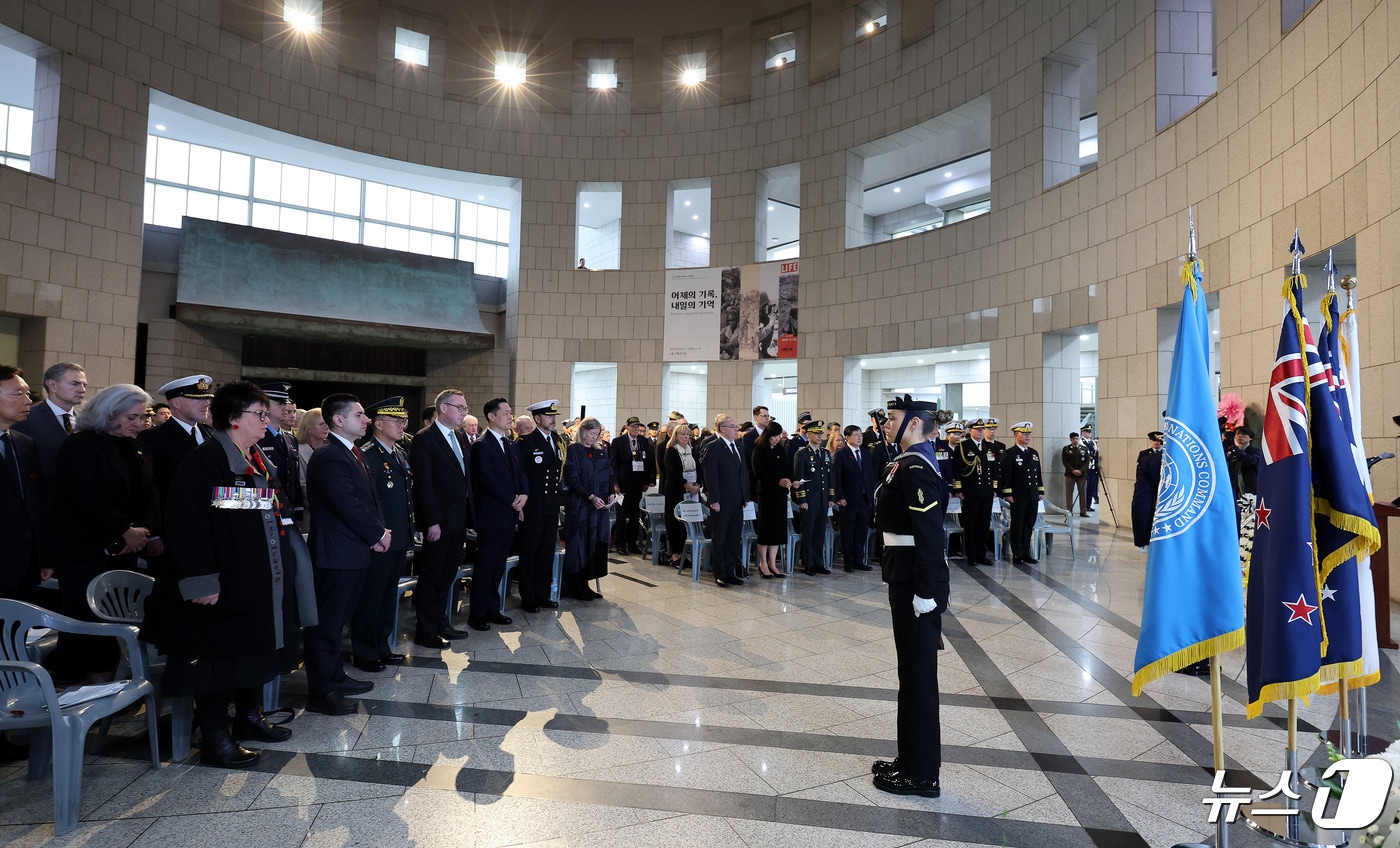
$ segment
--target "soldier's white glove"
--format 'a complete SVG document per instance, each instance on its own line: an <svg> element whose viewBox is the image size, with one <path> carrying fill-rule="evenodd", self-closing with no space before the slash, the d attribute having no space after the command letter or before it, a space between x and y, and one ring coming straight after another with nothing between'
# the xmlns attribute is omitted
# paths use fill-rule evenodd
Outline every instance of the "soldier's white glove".
<svg viewBox="0 0 1400 848"><path fill-rule="evenodd" d="M926 613L930 613L936 611L938 606L934 599L928 599L917 596L914 596L913 601L914 612L916 617Z"/></svg>

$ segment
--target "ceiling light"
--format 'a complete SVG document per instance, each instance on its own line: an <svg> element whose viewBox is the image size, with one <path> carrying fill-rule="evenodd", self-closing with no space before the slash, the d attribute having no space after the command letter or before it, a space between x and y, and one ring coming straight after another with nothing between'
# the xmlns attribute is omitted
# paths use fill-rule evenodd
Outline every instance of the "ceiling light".
<svg viewBox="0 0 1400 848"><path fill-rule="evenodd" d="M486 199L484 195L478 195L478 199L479 201L483 201Z"/></svg>
<svg viewBox="0 0 1400 848"><path fill-rule="evenodd" d="M703 232L701 235L701 237L706 238L708 238L708 232Z"/></svg>
<svg viewBox="0 0 1400 848"><path fill-rule="evenodd" d="M953 172L951 171L945 171L943 175L946 178L952 178L953 176Z"/></svg>
<svg viewBox="0 0 1400 848"><path fill-rule="evenodd" d="M167 129L166 125L162 124L156 124L154 128L158 131L163 132Z"/></svg>
<svg viewBox="0 0 1400 848"><path fill-rule="evenodd" d="M524 53L501 50L497 50L494 72L494 80L508 86L516 86L525 83L527 78L526 67L526 57Z"/></svg>
<svg viewBox="0 0 1400 848"><path fill-rule="evenodd" d="M957 349L952 349L951 353L955 354L959 353Z"/></svg>
<svg viewBox="0 0 1400 848"><path fill-rule="evenodd" d="M685 200L683 203L684 206L688 207L692 205L692 202L689 200Z"/></svg>
<svg viewBox="0 0 1400 848"><path fill-rule="evenodd" d="M770 205L768 206L767 207L767 211L771 212L775 211L775 207L771 205ZM163 129L163 127L158 127L159 129Z"/></svg>
<svg viewBox="0 0 1400 848"><path fill-rule="evenodd" d="M920 365L924 364L924 360L922 359L917 359L915 363Z"/></svg>
<svg viewBox="0 0 1400 848"><path fill-rule="evenodd" d="M780 56L775 58L774 63L774 67L781 67L786 63L783 57Z"/></svg>
<svg viewBox="0 0 1400 848"><path fill-rule="evenodd" d="M986 354L979 355L979 360L985 360L988 358Z"/></svg>
<svg viewBox="0 0 1400 848"><path fill-rule="evenodd" d="M1090 338L1090 334L1082 334L1079 336L1079 340L1084 341L1088 341Z"/></svg>
<svg viewBox="0 0 1400 848"><path fill-rule="evenodd" d="M901 187L897 186L896 185L893 189L894 193L899 193L902 191Z"/></svg>
<svg viewBox="0 0 1400 848"><path fill-rule="evenodd" d="M865 26L865 31L868 33L872 33L876 30L876 25L874 21L869 21Z"/></svg>
<svg viewBox="0 0 1400 848"><path fill-rule="evenodd" d="M591 208L591 204L590 204L586 202L583 205L584 209Z"/></svg>
<svg viewBox="0 0 1400 848"><path fill-rule="evenodd" d="M706 77L706 70L703 68L687 68L682 71L681 78L682 83L688 86L695 86L705 81Z"/></svg>
<svg viewBox="0 0 1400 848"><path fill-rule="evenodd" d="M865 360L861 360L860 362L860 366L862 367L866 367L867 365L867 361Z"/></svg>
<svg viewBox="0 0 1400 848"><path fill-rule="evenodd" d="M697 213L696 215L692 215L691 218L693 220L698 220L699 217Z"/></svg>

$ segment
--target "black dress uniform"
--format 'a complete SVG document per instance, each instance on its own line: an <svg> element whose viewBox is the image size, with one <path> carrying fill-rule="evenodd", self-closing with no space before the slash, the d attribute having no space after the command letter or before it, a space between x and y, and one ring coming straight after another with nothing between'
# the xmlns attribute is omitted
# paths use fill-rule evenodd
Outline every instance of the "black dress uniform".
<svg viewBox="0 0 1400 848"><path fill-rule="evenodd" d="M805 571L807 575L829 574L825 545L828 522L828 508L835 493L830 454L824 447L807 444L797 449L794 458L792 479L795 485L798 480L806 481L794 488L794 500L798 506L797 513L801 528L801 553ZM824 421L810 421L803 427L804 433L823 433Z"/></svg>
<svg viewBox="0 0 1400 848"><path fill-rule="evenodd" d="M1034 564L1039 561L1032 557L1030 547L1038 512L1038 505L1044 494L1041 460L1037 451L1029 446L1014 445L1003 454L998 474L1001 495L1010 501L1010 541L1013 564L1024 562ZM1031 422L1020 422L1013 427L1014 432L1031 432Z"/></svg>
<svg viewBox="0 0 1400 848"><path fill-rule="evenodd" d="M408 553L414 546L413 528L412 477L407 453L397 444L387 448L377 437L372 435L359 444L386 527L392 534L390 549L385 552L372 551L359 600L351 618L350 633L353 659L356 667L363 671L380 671L385 664L401 664L405 658L393 650L398 636L393 632L398 598L398 582L405 572ZM403 396L386 398L366 409L368 417L387 416L409 420Z"/></svg>
<svg viewBox="0 0 1400 848"><path fill-rule="evenodd" d="M1162 447L1165 436L1161 431L1152 431L1148 435L1154 446L1140 452L1136 464L1136 474L1131 507L1131 517L1135 547L1144 548L1149 545L1161 473L1162 459Z"/></svg>
<svg viewBox="0 0 1400 848"><path fill-rule="evenodd" d="M558 608L558 603L550 599L554 556L559 537L559 520L563 498L561 481L564 461L567 455L567 443L558 433L545 431L536 421L538 427L519 441L529 492L518 534L520 560L518 570L519 588L522 607L526 612L538 612L543 608ZM528 411L535 416L558 416L557 399L528 406Z"/></svg>
<svg viewBox="0 0 1400 848"><path fill-rule="evenodd" d="M257 445L275 466L274 473L282 481L295 521L300 522L306 506L306 497L301 485L300 453L294 436L281 430L280 422L269 422L266 433ZM258 385L271 400L283 404L293 403L290 396L291 384L283 382L267 382Z"/></svg>
<svg viewBox="0 0 1400 848"><path fill-rule="evenodd" d="M163 510L169 502L168 494L175 470L196 447L214 436L212 428L201 421L189 426L175 416L164 423L141 432L137 437L150 451L154 467L154 479ZM207 375L193 375L168 382L157 390L169 400L180 397L202 400L213 398L213 380Z"/></svg>
<svg viewBox="0 0 1400 848"><path fill-rule="evenodd" d="M996 476L1002 452L992 443L986 440L978 441L972 437L960 441L953 452L953 493L962 497L961 521L964 532L964 545L968 564L990 565L989 546L990 530L993 502L996 495ZM980 428L985 423L979 420L968 425L969 430Z"/></svg>
<svg viewBox="0 0 1400 848"><path fill-rule="evenodd" d="M944 552L945 484L926 455L911 451L901 454L886 470L876 493L876 524L885 544L881 565L882 579L888 584L894 639L898 663L897 761L876 763L873 769L876 788L897 793L937 797L941 755L937 655L941 640L941 614L948 608L950 575ZM889 402L892 407L931 414L937 406L931 402L913 401L907 397ZM916 597L936 601L935 611L916 616L913 602Z"/></svg>

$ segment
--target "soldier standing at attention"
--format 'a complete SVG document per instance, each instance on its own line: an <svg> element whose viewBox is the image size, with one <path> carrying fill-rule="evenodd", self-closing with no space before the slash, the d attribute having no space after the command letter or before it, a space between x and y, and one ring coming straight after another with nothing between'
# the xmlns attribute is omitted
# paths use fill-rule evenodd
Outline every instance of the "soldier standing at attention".
<svg viewBox="0 0 1400 848"><path fill-rule="evenodd" d="M823 447L824 421L808 421L802 428L808 443L796 451L793 464L794 500L798 506L801 525L801 551L806 575L831 574L826 562L825 547L828 508L834 493L830 453Z"/></svg>
<svg viewBox="0 0 1400 848"><path fill-rule="evenodd" d="M537 427L519 441L531 498L526 503L518 533L520 555L519 572L519 585L522 608L526 613L536 613L544 609L558 609L559 603L551 599L554 555L559 538L560 510L563 500L561 485L563 465L567 452L567 442L554 431L558 413L556 398L527 406Z"/></svg>
<svg viewBox="0 0 1400 848"><path fill-rule="evenodd" d="M1002 458L998 475L1001 487L1001 496L1010 503L1011 516L1010 535L1013 564L1027 563L1035 565L1039 561L1031 556L1030 545L1040 503L1044 496L1041 462L1037 451L1029 446L1033 430L1032 422L1024 421L1012 426L1016 444L1005 452Z"/></svg>
<svg viewBox="0 0 1400 848"><path fill-rule="evenodd" d="M1090 465L1090 458L1080 441L1080 434L1072 431L1069 435L1069 442L1061 451L1061 459L1065 470L1064 489L1065 494L1064 509L1073 512L1077 495L1081 517L1087 517L1088 502L1087 487Z"/></svg>
<svg viewBox="0 0 1400 848"><path fill-rule="evenodd" d="M393 632L398 596L398 583L405 570L408 552L413 546L412 481L408 456L400 445L408 423L408 413L402 395L382 400L365 410L371 421L371 432L359 445L387 529L392 532L392 540L386 552L372 551L358 602L350 622L353 666L363 672L378 672L390 665L403 665L406 655L394 651L398 634Z"/></svg>
<svg viewBox="0 0 1400 848"><path fill-rule="evenodd" d="M886 432L902 452L885 471L876 495L876 524L884 539L885 550L881 562L882 579L888 584L898 672L897 757L894 761L877 761L872 765L873 783L877 789L895 794L934 797L940 796L941 736L936 656L941 640L941 615L949 604L949 572L944 553L945 484L932 461L911 448L934 434L936 403L914 400L907 395L890 401Z"/></svg>
<svg viewBox="0 0 1400 848"><path fill-rule="evenodd" d="M996 475L1001 452L984 438L985 419L977 419L968 423L966 430L967 438L960 441L953 451L953 494L962 499L962 524L964 531L964 546L968 564L993 565L988 549L993 500L996 495Z"/></svg>

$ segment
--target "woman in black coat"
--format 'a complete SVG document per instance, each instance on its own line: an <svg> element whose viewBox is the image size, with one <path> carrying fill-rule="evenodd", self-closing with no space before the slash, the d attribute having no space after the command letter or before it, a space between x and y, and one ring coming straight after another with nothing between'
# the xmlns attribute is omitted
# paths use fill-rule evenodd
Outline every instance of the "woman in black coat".
<svg viewBox="0 0 1400 848"><path fill-rule="evenodd" d="M270 726L261 712L261 687L278 675L296 667L301 625L315 624L315 601L310 562L293 549L300 540L271 465L255 445L266 430L269 400L254 384L240 380L219 388L209 409L216 435L195 449L177 468L171 483L167 516L169 544L149 607L143 635L168 655L165 694L194 695L202 737L200 756L203 763L229 768L251 767L260 755L237 744L236 740L283 741L291 735L290 728ZM237 709L230 733L228 709L231 700Z"/></svg>
<svg viewBox="0 0 1400 848"><path fill-rule="evenodd" d="M597 418L587 418L579 425L575 443L569 446L563 471L564 483L567 494L565 502L565 549L563 594L579 600L592 600L603 597L588 586L588 581L606 575L608 570L607 556L610 525L608 509L615 500L611 467L607 450L598 443L603 428Z"/></svg>
<svg viewBox="0 0 1400 848"><path fill-rule="evenodd" d="M86 590L93 577L111 570L135 570L138 552L158 558L164 549L160 536L161 516L150 455L135 436L146 429L150 396L136 385L120 384L107 387L79 409L74 433L62 441L56 459L56 495L46 545L59 583L60 611L71 618L96 622L86 599ZM120 654L115 640L109 638L64 634L45 664L61 680L110 681Z"/></svg>
<svg viewBox="0 0 1400 848"><path fill-rule="evenodd" d="M699 488L696 482L696 459L693 453L691 432L685 427L676 427L664 456L665 473L663 477L662 493L665 499L665 520L671 565L678 566L682 556L687 535L685 525L674 516L674 509L687 495L698 496Z"/></svg>
<svg viewBox="0 0 1400 848"><path fill-rule="evenodd" d="M1135 483L1131 508L1131 516L1135 547L1145 550L1150 541L1152 526L1160 480L1164 434L1159 431L1152 431L1147 435L1153 446L1140 452L1137 458Z"/></svg>
<svg viewBox="0 0 1400 848"><path fill-rule="evenodd" d="M757 537L759 567L762 578L785 577L777 564L778 549L788 541L788 510L791 466L783 445L783 428L779 422L771 419L754 444L750 461L752 476L757 491L755 532Z"/></svg>

